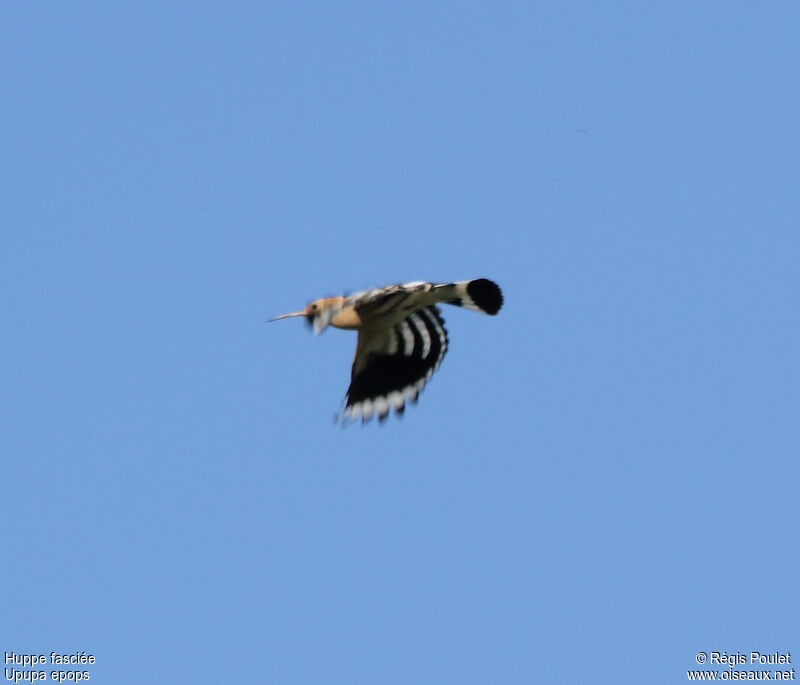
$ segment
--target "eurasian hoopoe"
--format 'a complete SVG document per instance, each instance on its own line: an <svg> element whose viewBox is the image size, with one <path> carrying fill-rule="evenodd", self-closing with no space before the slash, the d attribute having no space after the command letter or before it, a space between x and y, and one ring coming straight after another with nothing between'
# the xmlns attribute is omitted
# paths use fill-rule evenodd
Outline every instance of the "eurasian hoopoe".
<svg viewBox="0 0 800 685"><path fill-rule="evenodd" d="M359 292L352 295L317 299L301 310L274 317L271 321L292 317L304 316L317 334L328 326L359 331L350 384L341 416L342 421L361 417L364 422L375 413L383 421L391 409L402 415L406 401L416 402L420 392L444 358L448 345L447 333L437 303L445 303L460 306L493 315L497 314L503 303L501 289L487 278L441 284L413 282Z"/></svg>

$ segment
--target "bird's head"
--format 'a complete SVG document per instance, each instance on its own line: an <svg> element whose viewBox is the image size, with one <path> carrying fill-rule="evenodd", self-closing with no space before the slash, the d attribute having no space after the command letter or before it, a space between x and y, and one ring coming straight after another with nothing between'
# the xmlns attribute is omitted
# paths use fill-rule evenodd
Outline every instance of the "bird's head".
<svg viewBox="0 0 800 685"><path fill-rule="evenodd" d="M304 308L300 310L279 315L272 318L268 321L273 321L293 317L305 317L309 324L313 324L314 320L323 312L335 306L340 305L343 298L339 297L332 297L330 298L321 298L313 301Z"/></svg>

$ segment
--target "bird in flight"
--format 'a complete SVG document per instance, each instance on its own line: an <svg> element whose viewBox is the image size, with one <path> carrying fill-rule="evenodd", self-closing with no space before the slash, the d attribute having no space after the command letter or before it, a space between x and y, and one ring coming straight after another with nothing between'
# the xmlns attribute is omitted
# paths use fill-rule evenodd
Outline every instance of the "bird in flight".
<svg viewBox="0 0 800 685"><path fill-rule="evenodd" d="M276 316L271 321L292 317L304 317L316 333L320 333L330 325L339 328L359 331L350 384L340 418L343 422L360 418L364 422L376 414L382 422L392 410L402 415L407 401L416 402L422 389L441 363L448 348L447 332L437 304L446 303L496 316L503 305L503 297L499 286L490 280L482 278L451 283L411 282L358 292L351 295L317 299L301 310Z"/></svg>

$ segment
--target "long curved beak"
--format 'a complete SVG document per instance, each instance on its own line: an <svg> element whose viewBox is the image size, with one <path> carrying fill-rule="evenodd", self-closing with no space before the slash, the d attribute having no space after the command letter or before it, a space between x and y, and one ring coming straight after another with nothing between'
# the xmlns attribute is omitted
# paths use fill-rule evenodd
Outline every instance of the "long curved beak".
<svg viewBox="0 0 800 685"><path fill-rule="evenodd" d="M270 322L282 319L293 317L305 316L305 310L301 310L297 311L278 315L268 320Z"/></svg>

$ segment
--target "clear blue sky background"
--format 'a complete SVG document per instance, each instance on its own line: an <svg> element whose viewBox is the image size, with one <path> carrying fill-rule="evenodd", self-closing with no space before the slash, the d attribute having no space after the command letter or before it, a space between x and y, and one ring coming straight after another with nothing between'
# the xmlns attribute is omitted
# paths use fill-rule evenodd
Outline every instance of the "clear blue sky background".
<svg viewBox="0 0 800 685"><path fill-rule="evenodd" d="M792 651L800 661L798 586L800 143L800 8L796 2L441 2L19 2L3 2L0 17L3 98L0 386L3 546L0 650L32 653L85 651L96 656L91 683L683 683L698 651ZM407 280L452 280L484 276L503 285L507 307L495 318L447 307L451 352L416 406L401 420L341 430L332 423L348 384L355 335L332 329L317 339L298 321L264 322L320 296Z"/></svg>

